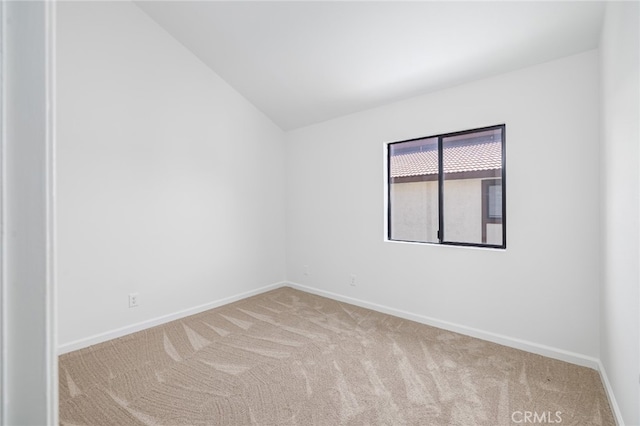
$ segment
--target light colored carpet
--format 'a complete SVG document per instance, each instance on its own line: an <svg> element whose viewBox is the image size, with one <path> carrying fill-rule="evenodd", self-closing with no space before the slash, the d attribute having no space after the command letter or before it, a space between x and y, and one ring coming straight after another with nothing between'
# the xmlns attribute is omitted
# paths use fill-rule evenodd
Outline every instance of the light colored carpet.
<svg viewBox="0 0 640 426"><path fill-rule="evenodd" d="M284 287L206 312L68 354L60 356L60 420L63 425L363 425L504 425L527 424L594 425L615 425L599 376L594 370L524 352Z"/></svg>

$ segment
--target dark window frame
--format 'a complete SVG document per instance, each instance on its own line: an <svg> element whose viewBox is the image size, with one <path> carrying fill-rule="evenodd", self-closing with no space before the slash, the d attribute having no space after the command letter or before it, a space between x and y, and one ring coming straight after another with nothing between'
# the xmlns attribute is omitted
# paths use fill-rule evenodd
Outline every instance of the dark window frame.
<svg viewBox="0 0 640 426"><path fill-rule="evenodd" d="M485 179L481 181L482 219L482 243L486 245L487 233L487 224L502 224L504 211L502 212L500 217L493 217L489 214L490 206L490 188L493 186L502 186L501 179ZM497 185L496 182L500 182L500 185ZM503 201L502 206L504 210L504 203ZM502 188L501 191L505 192Z"/></svg>
<svg viewBox="0 0 640 426"><path fill-rule="evenodd" d="M462 246L501 249L506 249L507 228L506 193L506 124L495 125L449 133L415 138L406 140L387 143L386 157L387 165L387 241L410 242L426 244ZM474 172L468 172L458 173L459 178L481 177L488 178L486 182L494 182L500 179L502 188L502 216L501 221L494 218L489 218L488 211L489 206L485 197L485 185L485 180L482 181L482 243L447 241L444 231L444 183L445 179L443 169L443 140L452 137L500 129L502 134L501 149L501 162L502 166L499 173L494 173L490 175ZM437 242L413 241L392 238L392 223L391 192L392 184L397 183L425 181L435 181L435 178L426 176L422 177L396 178L391 178L391 151L392 145L421 140L431 139L437 137L438 149L438 216L439 228L437 232ZM486 244L486 223L501 223L502 227L502 244ZM450 175L449 180L454 177ZM488 192L488 185L486 191Z"/></svg>

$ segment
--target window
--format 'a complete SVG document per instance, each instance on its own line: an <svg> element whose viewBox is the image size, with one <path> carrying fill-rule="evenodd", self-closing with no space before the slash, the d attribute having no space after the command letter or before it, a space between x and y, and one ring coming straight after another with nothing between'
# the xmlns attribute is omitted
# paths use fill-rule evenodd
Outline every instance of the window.
<svg viewBox="0 0 640 426"><path fill-rule="evenodd" d="M500 248L506 248L505 151L505 124L490 127L415 139L388 144L387 160L388 164L388 240Z"/></svg>

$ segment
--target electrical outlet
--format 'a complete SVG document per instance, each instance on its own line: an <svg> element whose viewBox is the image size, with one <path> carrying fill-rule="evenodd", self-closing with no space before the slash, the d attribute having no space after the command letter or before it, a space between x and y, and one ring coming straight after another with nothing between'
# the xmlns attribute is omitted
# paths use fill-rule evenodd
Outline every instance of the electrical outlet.
<svg viewBox="0 0 640 426"><path fill-rule="evenodd" d="M349 281L351 286L356 286L356 276L355 274L351 274L350 277L350 281Z"/></svg>
<svg viewBox="0 0 640 426"><path fill-rule="evenodd" d="M310 274L309 267L308 265L304 265L303 268L303 275L305 276L309 276Z"/></svg>
<svg viewBox="0 0 640 426"><path fill-rule="evenodd" d="M139 297L138 293L130 293L129 296L129 308L139 307Z"/></svg>

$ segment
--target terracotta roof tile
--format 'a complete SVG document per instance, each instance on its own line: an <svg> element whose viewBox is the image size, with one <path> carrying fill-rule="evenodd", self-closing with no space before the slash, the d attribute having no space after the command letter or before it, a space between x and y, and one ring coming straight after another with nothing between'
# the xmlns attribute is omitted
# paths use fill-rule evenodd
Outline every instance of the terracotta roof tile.
<svg viewBox="0 0 640 426"><path fill-rule="evenodd" d="M443 159L444 173L451 173L486 170L500 169L502 163L501 142L489 142L478 144L471 144L443 148ZM404 177L437 174L438 170L438 154L436 150L430 150L391 156L390 167L391 177Z"/></svg>

